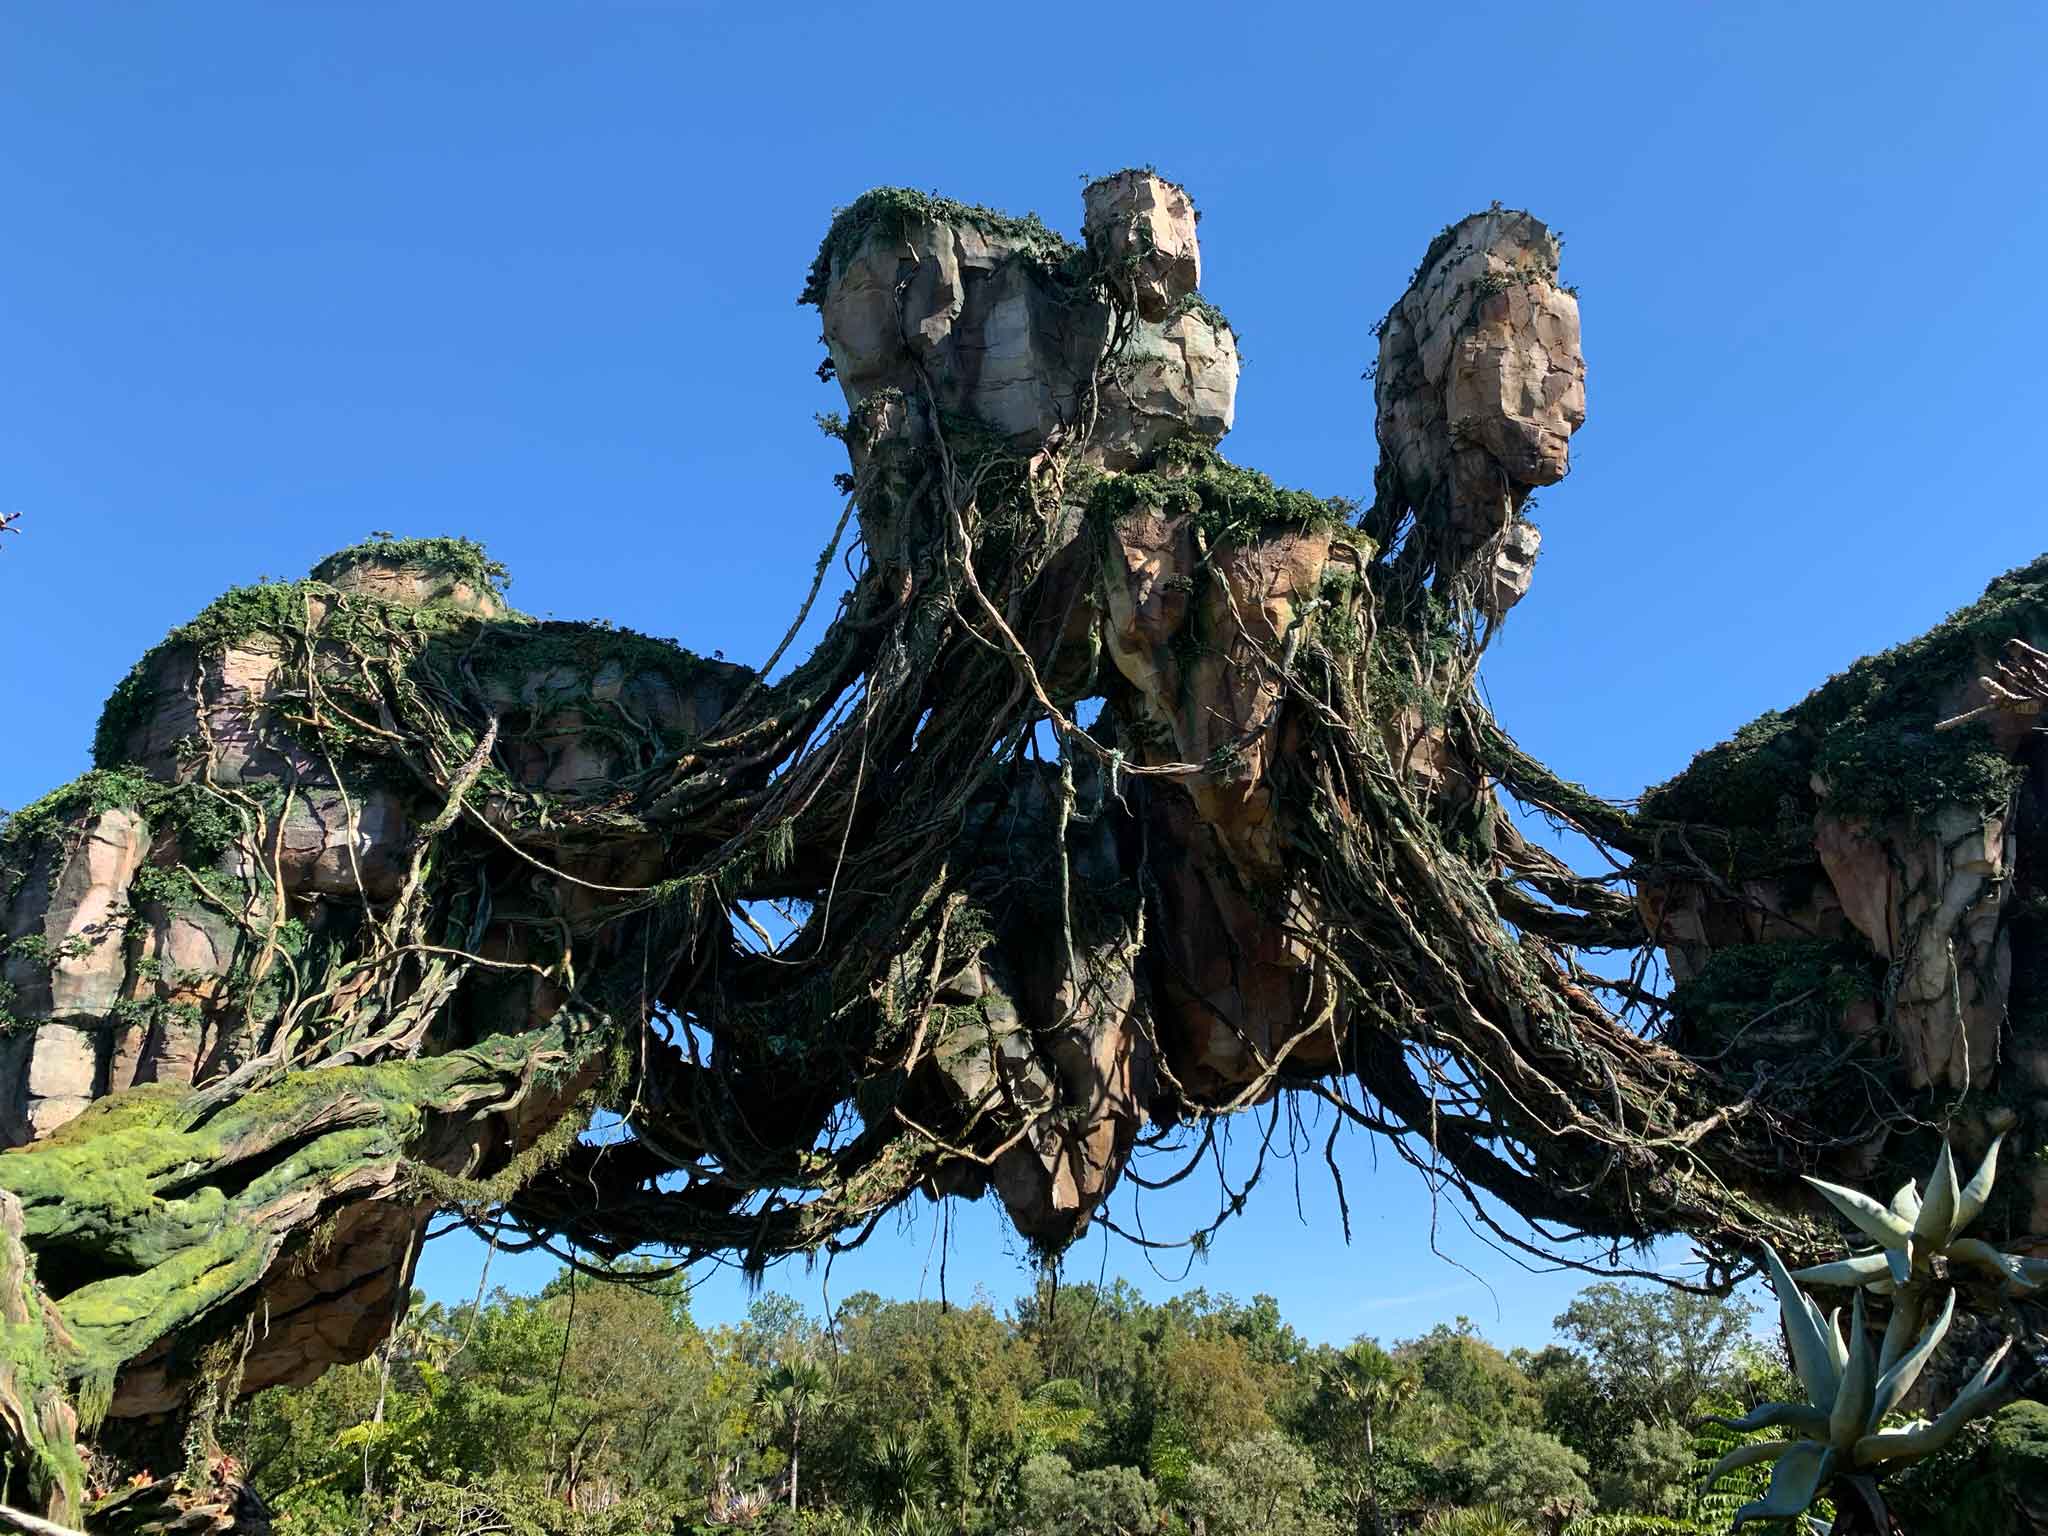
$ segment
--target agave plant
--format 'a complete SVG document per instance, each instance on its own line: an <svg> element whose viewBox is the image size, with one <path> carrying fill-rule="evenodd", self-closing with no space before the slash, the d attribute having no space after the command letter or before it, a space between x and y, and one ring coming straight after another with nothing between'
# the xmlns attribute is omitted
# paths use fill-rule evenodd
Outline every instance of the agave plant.
<svg viewBox="0 0 2048 1536"><path fill-rule="evenodd" d="M2048 1260L2010 1255L1979 1239L1961 1236L1964 1230L1984 1210L1995 1182L2001 1135L1996 1137L1969 1183L1959 1184L1950 1146L1945 1138L1924 1194L1916 1182L1908 1180L1887 1206L1851 1188L1808 1177L1807 1181L1879 1246L1874 1250L1796 1272L1796 1279L1811 1284L1866 1287L1882 1295L1930 1278L1934 1256L1983 1271L1999 1281L2010 1295L2028 1295L2048 1285Z"/></svg>
<svg viewBox="0 0 2048 1536"><path fill-rule="evenodd" d="M1899 1293L1880 1348L1874 1356L1865 1326L1864 1291L1857 1290L1846 1336L1840 1330L1840 1311L1825 1317L1769 1247L1765 1254L1780 1304L1794 1369L1809 1398L1805 1403L1763 1404L1742 1418L1714 1420L1742 1432L1781 1427L1795 1432L1788 1438L1744 1444L1723 1457L1708 1475L1708 1487L1733 1468L1767 1462L1774 1463L1768 1491L1736 1512L1735 1529L1752 1519L1795 1517L1804 1512L1830 1483L1841 1482L1881 1513L1883 1505L1875 1483L1892 1464L1920 1458L1949 1444L1968 1421L1991 1409L2004 1384L1997 1370L2010 1344L1999 1347L1938 1418L1885 1429L1881 1424L1905 1398L1950 1327L1956 1302L1951 1290L1937 1319L1915 1339L1919 1321L1918 1287Z"/></svg>

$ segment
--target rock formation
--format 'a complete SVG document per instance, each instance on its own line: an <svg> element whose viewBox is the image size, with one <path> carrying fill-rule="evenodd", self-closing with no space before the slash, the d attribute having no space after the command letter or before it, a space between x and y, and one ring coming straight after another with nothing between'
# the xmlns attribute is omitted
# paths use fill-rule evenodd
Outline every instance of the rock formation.
<svg viewBox="0 0 2048 1536"><path fill-rule="evenodd" d="M292 582L234 591L143 659L106 707L94 770L0 830L0 1304L12 1319L0 1377L12 1496L69 1517L88 1497L75 1445L196 1445L225 1397L364 1355L389 1328L432 1211L605 1257L648 1245L753 1264L861 1242L907 1197L997 1195L1028 1240L1053 1255L1100 1217L1136 1149L1292 1091L1391 1141L1475 1203L1622 1242L1685 1231L1730 1280L1766 1235L1796 1255L1825 1247L1829 1219L1797 1177L1918 1166L1938 1127L1964 1146L2010 1130L2019 1199L1984 1219L2009 1247L2048 1229L2048 894L2042 890L2048 565L2003 577L1976 608L1750 727L1632 808L1603 803L1522 754L1475 695L1478 657L1536 572L1529 494L1562 478L1586 402L1576 303L1541 222L1497 207L1445 229L1380 328L1373 505L1288 490L1220 453L1235 412L1236 337L1198 290L1202 261L1188 192L1150 171L1091 183L1078 244L1037 222L895 189L868 194L833 221L807 283L841 390L860 575L810 658L761 675L608 626L538 623L510 607L501 570L461 540L371 542ZM1501 791L1591 838L1622 871L1583 876L1522 835ZM627 1129L598 1145L577 1134L601 1110Z"/></svg>

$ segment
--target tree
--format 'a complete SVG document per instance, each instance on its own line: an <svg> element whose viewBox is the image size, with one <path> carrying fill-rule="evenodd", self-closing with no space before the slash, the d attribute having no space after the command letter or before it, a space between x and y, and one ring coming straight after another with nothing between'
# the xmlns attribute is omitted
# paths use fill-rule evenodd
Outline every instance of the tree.
<svg viewBox="0 0 2048 1536"><path fill-rule="evenodd" d="M761 1395L779 1421L788 1444L789 1507L793 1512L798 1506L800 1454L805 1420L829 1404L832 1396L832 1385L824 1370L814 1361L800 1360L778 1364L762 1384Z"/></svg>
<svg viewBox="0 0 2048 1536"><path fill-rule="evenodd" d="M1229 323L1196 292L1195 210L1184 189L1134 170L1087 187L1083 238L896 188L842 209L806 282L847 400L845 506L818 573L856 527L856 577L809 658L753 671L603 625L540 623L511 609L504 570L465 540L372 538L291 581L234 590L143 658L107 703L90 773L11 818L0 836L4 986L0 1287L13 1341L0 1374L10 1496L83 1516L82 1421L101 1458L160 1469L207 1440L228 1396L367 1355L395 1323L424 1225L439 1210L602 1260L650 1246L755 1266L863 1238L912 1195L997 1194L1025 1240L1053 1256L1084 1231L1141 1143L1200 1160L1218 1116L1285 1089L1385 1136L1473 1205L1622 1245L1683 1231L1730 1282L1770 1235L1810 1257L1832 1228L1797 1174L1811 1168L1893 1174L1966 1098L2014 1116L2024 1177L2048 1189L2026 1061L2048 1016L2038 713L2048 692L2048 562L2014 571L1951 621L1757 722L1628 806L1602 801L1521 752L1473 686L1486 647L1533 578L1532 492L1561 479L1585 408L1576 298L1560 281L1557 237L1528 213L1492 207L1445 229L1381 325L1372 505L1288 489L1221 456L1238 370ZM1522 835L1501 796L1537 807L1606 855L1586 876ZM954 1479L1006 1437L973 1416L947 1445ZM1588 969L1601 950L1682 979L1664 992Z"/></svg>
<svg viewBox="0 0 2048 1536"><path fill-rule="evenodd" d="M1158 1524L1157 1505L1151 1488L1140 1473L1127 1466L1076 1472L1059 1456L1042 1453L1026 1462L1020 1473L1017 1536L1149 1536Z"/></svg>
<svg viewBox="0 0 2048 1536"><path fill-rule="evenodd" d="M1692 1436L1682 1425L1672 1422L1638 1421L1620 1438L1600 1484L1601 1504L1612 1511L1670 1514L1678 1512L1691 1492L1695 1460Z"/></svg>
<svg viewBox="0 0 2048 1536"><path fill-rule="evenodd" d="M1213 1463L1196 1466L1185 1503L1212 1536L1335 1536L1337 1526L1316 1499L1317 1468L1306 1452L1280 1434L1269 1430L1226 1446Z"/></svg>
<svg viewBox="0 0 2048 1536"><path fill-rule="evenodd" d="M1582 1508L1590 1503L1586 1461L1551 1435L1522 1425L1514 1425L1464 1454L1460 1469L1471 1490L1473 1501L1521 1511Z"/></svg>
<svg viewBox="0 0 2048 1536"><path fill-rule="evenodd" d="M1746 1339L1752 1309L1744 1302L1665 1288L1649 1289L1601 1283L1582 1291L1555 1321L1556 1329L1586 1352L1599 1389L1630 1421L1675 1423L1692 1415L1700 1398L1725 1382Z"/></svg>
<svg viewBox="0 0 2048 1536"><path fill-rule="evenodd" d="M1354 1500L1354 1524L1364 1528L1357 1516L1367 1513L1373 1532L1384 1532L1385 1524L1380 1502L1380 1438L1392 1416L1422 1387L1419 1377L1370 1340L1360 1339L1335 1355L1322 1369L1317 1401L1318 1416L1326 1428L1325 1444L1337 1450L1344 1464L1353 1461L1349 1451L1354 1445L1363 1474L1359 1490L1364 1497Z"/></svg>

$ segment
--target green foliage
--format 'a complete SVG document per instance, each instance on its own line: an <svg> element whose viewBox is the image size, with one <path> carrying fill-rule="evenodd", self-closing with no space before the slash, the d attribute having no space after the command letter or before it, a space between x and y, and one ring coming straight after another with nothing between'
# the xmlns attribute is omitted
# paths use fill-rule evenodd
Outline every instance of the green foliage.
<svg viewBox="0 0 2048 1536"><path fill-rule="evenodd" d="M1464 1454L1459 1468L1474 1498L1482 1502L1532 1510L1547 1507L1582 1507L1591 1503L1587 1460L1554 1436L1523 1425L1513 1425Z"/></svg>
<svg viewBox="0 0 2048 1536"><path fill-rule="evenodd" d="M1481 1506L1472 1508L1442 1509L1432 1512L1419 1528L1423 1536L1535 1536L1534 1528L1499 1506Z"/></svg>
<svg viewBox="0 0 2048 1536"><path fill-rule="evenodd" d="M1787 711L1768 712L1724 743L1700 753L1683 773L1646 793L1641 810L1652 819L1731 827L1750 856L1773 843L1806 841L1817 798L1811 781L1821 779L1831 808L1877 821L1956 803L1985 812L2003 806L2015 786L2018 767L1993 748L1984 727L1974 724L1942 733L1934 730L1960 687L1989 667L2008 638L2046 639L2033 616L2048 597L2048 556L1994 580L1982 598L1916 640L1858 662Z"/></svg>
<svg viewBox="0 0 2048 1536"><path fill-rule="evenodd" d="M1032 258L1055 263L1073 254L1075 248L1032 213L1019 218L982 205L972 205L903 187L884 187L871 190L836 212L815 257L797 302L801 305L822 305L834 265L854 253L874 233L886 239L900 238L909 228L922 224L946 223L969 226L993 238L1020 242Z"/></svg>
<svg viewBox="0 0 2048 1536"><path fill-rule="evenodd" d="M1692 1437L1681 1424L1669 1421L1637 1421L1616 1445L1608 1471L1600 1482L1600 1501L1607 1510L1672 1515L1689 1503L1694 1460Z"/></svg>
<svg viewBox="0 0 2048 1536"><path fill-rule="evenodd" d="M503 564L491 558L480 543L461 537L395 538L388 534L375 534L369 539L328 556L313 568L310 579L330 583L355 566L369 562L428 570L466 582L476 589L501 598L511 585L510 573Z"/></svg>
<svg viewBox="0 0 2048 1536"><path fill-rule="evenodd" d="M1734 1406L1771 1377L1771 1361L1720 1344L1720 1326L1740 1312L1595 1286L1569 1310L1568 1345L1508 1357L1461 1320L1386 1350L1366 1339L1341 1350L1307 1344L1265 1296L1246 1303L1198 1290L1153 1303L1124 1285L1035 1290L1004 1319L988 1307L893 1302L862 1292L841 1303L829 1333L788 1296L764 1294L738 1324L699 1329L681 1283L642 1263L622 1264L609 1281L562 1277L531 1298L495 1293L478 1308L416 1305L384 1358L329 1372L309 1388L262 1393L227 1434L291 1529L331 1536L374 1528L425 1536L475 1527L553 1536L734 1529L770 1536L1120 1536L1384 1536L1395 1531L1547 1531L1587 1503L1588 1463L1553 1426L1569 1381L1583 1398L1616 1394L1594 1421L1616 1426L1643 1401L1675 1402L1704 1380L1713 1406ZM1733 1496L1695 1497L1689 1475L1736 1440L1716 1427L1695 1443L1668 1428L1612 1432L1620 1447L1597 1472L1614 1510L1566 1526L1587 1536L1682 1536L1725 1529Z"/></svg>
<svg viewBox="0 0 2048 1536"><path fill-rule="evenodd" d="M1883 980L1883 963L1868 948L1822 939L1793 939L1767 943L1731 945L1714 951L1698 974L1674 988L1670 1007L1693 1041L1731 1039L1768 1014L1770 1027L1761 1039L1750 1039L1747 1049L1760 1049L1765 1040L1787 1036L1817 1042L1835 1034L1844 1011L1858 1000L1876 997Z"/></svg>
<svg viewBox="0 0 2048 1536"><path fill-rule="evenodd" d="M1214 447L1189 439L1178 439L1164 446L1153 469L1130 473L1104 472L1095 479L1089 493L1089 515L1108 524L1145 508L1171 515L1189 514L1211 546L1224 541L1246 541L1268 526L1288 526L1306 530L1347 529L1356 515L1356 504L1343 497L1319 497L1307 492L1279 487L1262 472L1233 465Z"/></svg>
<svg viewBox="0 0 2048 1536"><path fill-rule="evenodd" d="M1182 1508L1213 1536L1336 1536L1338 1525L1318 1494L1318 1468L1307 1451L1277 1432L1268 1431L1227 1445L1212 1464L1198 1464L1190 1474Z"/></svg>
<svg viewBox="0 0 2048 1536"><path fill-rule="evenodd" d="M1075 1473L1063 1458L1048 1454L1036 1456L1025 1463L1018 1476L1017 1511L1013 1530L1017 1536L1141 1536L1156 1529L1160 1519L1152 1486L1136 1468L1117 1466Z"/></svg>
<svg viewBox="0 0 2048 1536"><path fill-rule="evenodd" d="M1584 1290L1554 1322L1561 1336L1575 1344L1590 1362L1594 1388L1639 1429L1675 1425L1714 1384L1727 1376L1750 1326L1751 1308L1745 1303L1662 1287L1628 1287L1602 1282Z"/></svg>

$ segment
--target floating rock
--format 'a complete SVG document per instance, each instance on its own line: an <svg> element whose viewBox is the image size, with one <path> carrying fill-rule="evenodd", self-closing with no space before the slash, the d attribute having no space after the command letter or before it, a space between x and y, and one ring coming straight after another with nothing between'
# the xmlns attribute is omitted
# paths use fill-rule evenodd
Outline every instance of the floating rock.
<svg viewBox="0 0 2048 1536"><path fill-rule="evenodd" d="M1568 441L1585 419L1584 365L1576 297L1558 283L1559 242L1541 221L1523 212L1495 208L1451 225L1432 243L1414 280L1383 321L1375 386L1383 495L1392 494L1432 526L1449 561L1489 540L1509 523L1532 489L1559 481L1568 470Z"/></svg>

